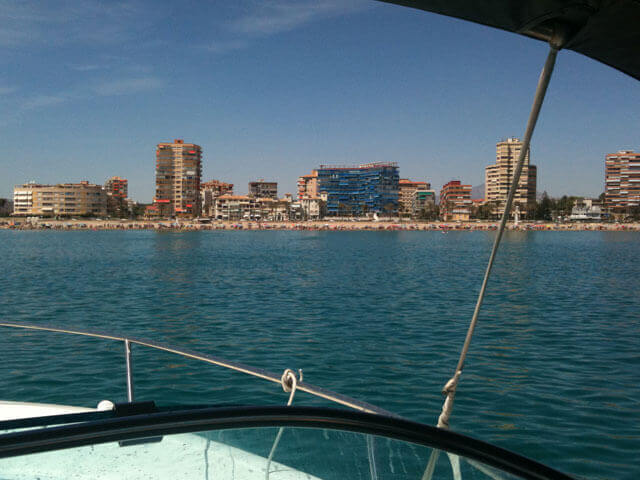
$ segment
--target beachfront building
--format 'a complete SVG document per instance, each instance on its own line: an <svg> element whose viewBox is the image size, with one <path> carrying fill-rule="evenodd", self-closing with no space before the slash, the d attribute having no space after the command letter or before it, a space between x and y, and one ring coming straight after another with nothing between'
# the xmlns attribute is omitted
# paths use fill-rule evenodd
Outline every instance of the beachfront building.
<svg viewBox="0 0 640 480"><path fill-rule="evenodd" d="M300 205L304 219L309 220L318 220L323 218L326 214L326 194L322 194L322 195L314 197L304 197L299 199L297 203Z"/></svg>
<svg viewBox="0 0 640 480"><path fill-rule="evenodd" d="M491 207L491 214L496 216L501 214L504 209L511 184L513 180L516 166L523 144L518 138L508 138L496 144L496 163L485 168L485 200ZM512 213L518 210L521 215L532 211L536 205L537 166L530 164L530 149L526 154L518 187L515 193Z"/></svg>
<svg viewBox="0 0 640 480"><path fill-rule="evenodd" d="M397 163L391 162L382 162L351 166L338 166L322 165L311 174L316 176L316 187L311 187L313 180L304 188L314 188L318 197L322 195L326 195L326 215L331 216L362 216L374 213L389 216L398 214L398 191L399 171ZM299 199L301 190L299 181Z"/></svg>
<svg viewBox="0 0 640 480"><path fill-rule="evenodd" d="M267 198L276 199L278 198L277 191L277 182L267 182L261 179L261 180L248 183L248 194L250 197L261 198Z"/></svg>
<svg viewBox="0 0 640 480"><path fill-rule="evenodd" d="M620 216L630 214L632 210L640 207L640 153L636 153L630 150L622 150L616 153L608 154L605 157L605 203L610 212L616 216Z"/></svg>
<svg viewBox="0 0 640 480"><path fill-rule="evenodd" d="M200 193L202 205L201 210L202 215L207 216L214 216L215 212L215 200L222 195L233 195L233 184L223 182L216 180L210 180L212 181L200 183Z"/></svg>
<svg viewBox="0 0 640 480"><path fill-rule="evenodd" d="M104 188L108 196L109 195L125 199L128 197L128 180L117 176L115 176L108 179L105 183Z"/></svg>
<svg viewBox="0 0 640 480"><path fill-rule="evenodd" d="M313 170L310 174L299 177L297 184L298 191L297 193L298 199L307 198L318 198L318 174L317 170Z"/></svg>
<svg viewBox="0 0 640 480"><path fill-rule="evenodd" d="M283 199L262 198L250 196L236 195L223 195L216 198L214 204L214 212L213 217L218 220L231 221L251 220L256 221L285 221L289 219L289 214L292 201L290 197Z"/></svg>
<svg viewBox="0 0 640 480"><path fill-rule="evenodd" d="M128 189L128 183L127 179L115 176L108 179L105 183L104 188L107 200L107 214L113 216L117 216L121 217L128 216L129 212L129 207L127 203Z"/></svg>
<svg viewBox="0 0 640 480"><path fill-rule="evenodd" d="M601 221L602 217L602 211L601 206L598 202L591 199L577 199L575 202L568 220L575 221L595 221L593 222Z"/></svg>
<svg viewBox="0 0 640 480"><path fill-rule="evenodd" d="M106 215L107 211L106 193L101 185L90 184L87 180L79 183L69 183L50 185L31 183L20 185L14 187L14 216L41 216L45 217L64 216L92 216L97 217Z"/></svg>
<svg viewBox="0 0 640 480"><path fill-rule="evenodd" d="M458 180L452 180L443 186L440 195L439 209L441 218L446 221L468 221L470 217L472 201L471 198L472 185L464 185Z"/></svg>
<svg viewBox="0 0 640 480"><path fill-rule="evenodd" d="M192 143L186 143L181 139L177 139L172 143L158 143L156 150L156 190L153 205L148 209L149 213L161 216L197 216L200 212L201 201L200 196L201 168L202 150L200 146Z"/></svg>
<svg viewBox="0 0 640 480"><path fill-rule="evenodd" d="M426 189L418 189L413 192L411 207L411 218L422 218L429 217L436 211L436 193L434 190Z"/></svg>
<svg viewBox="0 0 640 480"><path fill-rule="evenodd" d="M398 212L400 216L413 216L415 211L416 191L429 191L431 187L429 182L415 182L408 179L400 179L398 183Z"/></svg>

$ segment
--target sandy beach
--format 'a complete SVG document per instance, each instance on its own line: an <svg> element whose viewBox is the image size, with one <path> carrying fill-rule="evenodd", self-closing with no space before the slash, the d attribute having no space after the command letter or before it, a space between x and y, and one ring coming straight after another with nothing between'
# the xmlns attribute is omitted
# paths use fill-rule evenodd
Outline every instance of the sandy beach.
<svg viewBox="0 0 640 480"><path fill-rule="evenodd" d="M39 230L144 230L171 231L228 230L284 230L361 231L459 231L493 230L498 228L498 222L477 221L469 222L362 221L335 221L327 219L319 221L281 222L218 221L212 220L209 224L191 220L122 220L118 219L100 220L90 219L48 220L29 221L25 219L11 218L0 219L0 229ZM510 221L506 229L519 231L540 230L563 231L640 231L640 223L556 223L522 222L516 225Z"/></svg>

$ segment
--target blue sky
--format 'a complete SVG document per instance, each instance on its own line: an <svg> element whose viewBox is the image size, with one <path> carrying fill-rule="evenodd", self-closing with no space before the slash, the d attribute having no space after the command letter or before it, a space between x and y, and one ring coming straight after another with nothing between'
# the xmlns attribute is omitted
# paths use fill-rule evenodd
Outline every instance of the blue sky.
<svg viewBox="0 0 640 480"><path fill-rule="evenodd" d="M454 19L373 1L321 0L150 2L134 0L125 2L0 0L0 140L0 197L11 197L13 185L32 180L49 183L84 180L101 183L114 174L128 178L132 199L150 202L154 191L155 144L180 137L203 146L203 178L234 182L238 193L246 192L247 182L259 178L278 180L281 193L295 191L296 178L322 163L353 164L376 161L398 161L402 177L431 181L435 189L453 178L475 185L484 182L484 167L495 160L495 142L510 136L522 136L537 78L547 50L543 43ZM538 190L556 194L598 195L603 189L604 154L622 149L640 149L640 82L572 52L561 52L532 145L532 163L538 164Z"/></svg>

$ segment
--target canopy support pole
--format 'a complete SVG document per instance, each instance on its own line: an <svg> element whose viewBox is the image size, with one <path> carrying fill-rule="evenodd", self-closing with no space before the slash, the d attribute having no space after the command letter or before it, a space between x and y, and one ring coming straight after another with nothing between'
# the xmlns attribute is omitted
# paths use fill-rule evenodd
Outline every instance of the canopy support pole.
<svg viewBox="0 0 640 480"><path fill-rule="evenodd" d="M562 44L562 38L551 40L549 53L539 78L525 132L522 148L519 155L516 167L500 223L477 300L475 308L465 339L454 375L444 386L443 393L446 397L437 424L438 428L448 428L458 382L463 370L465 361L472 337L474 332L497 251L501 241L512 206L515 193L519 185L520 178L527 152L529 151L530 143L553 70L558 52ZM423 475L423 480L430 480L433 474L439 451L433 450L427 466Z"/></svg>

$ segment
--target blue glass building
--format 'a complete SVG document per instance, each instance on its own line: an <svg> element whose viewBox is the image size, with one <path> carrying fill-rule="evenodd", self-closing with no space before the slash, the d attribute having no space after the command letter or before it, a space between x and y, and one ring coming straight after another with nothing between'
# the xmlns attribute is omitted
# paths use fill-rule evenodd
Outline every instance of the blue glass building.
<svg viewBox="0 0 640 480"><path fill-rule="evenodd" d="M327 196L326 205L327 216L362 216L371 213L377 213L383 215L397 215L398 209L399 187L399 168L397 163L373 163L350 167L321 165L317 172L317 192Z"/></svg>

